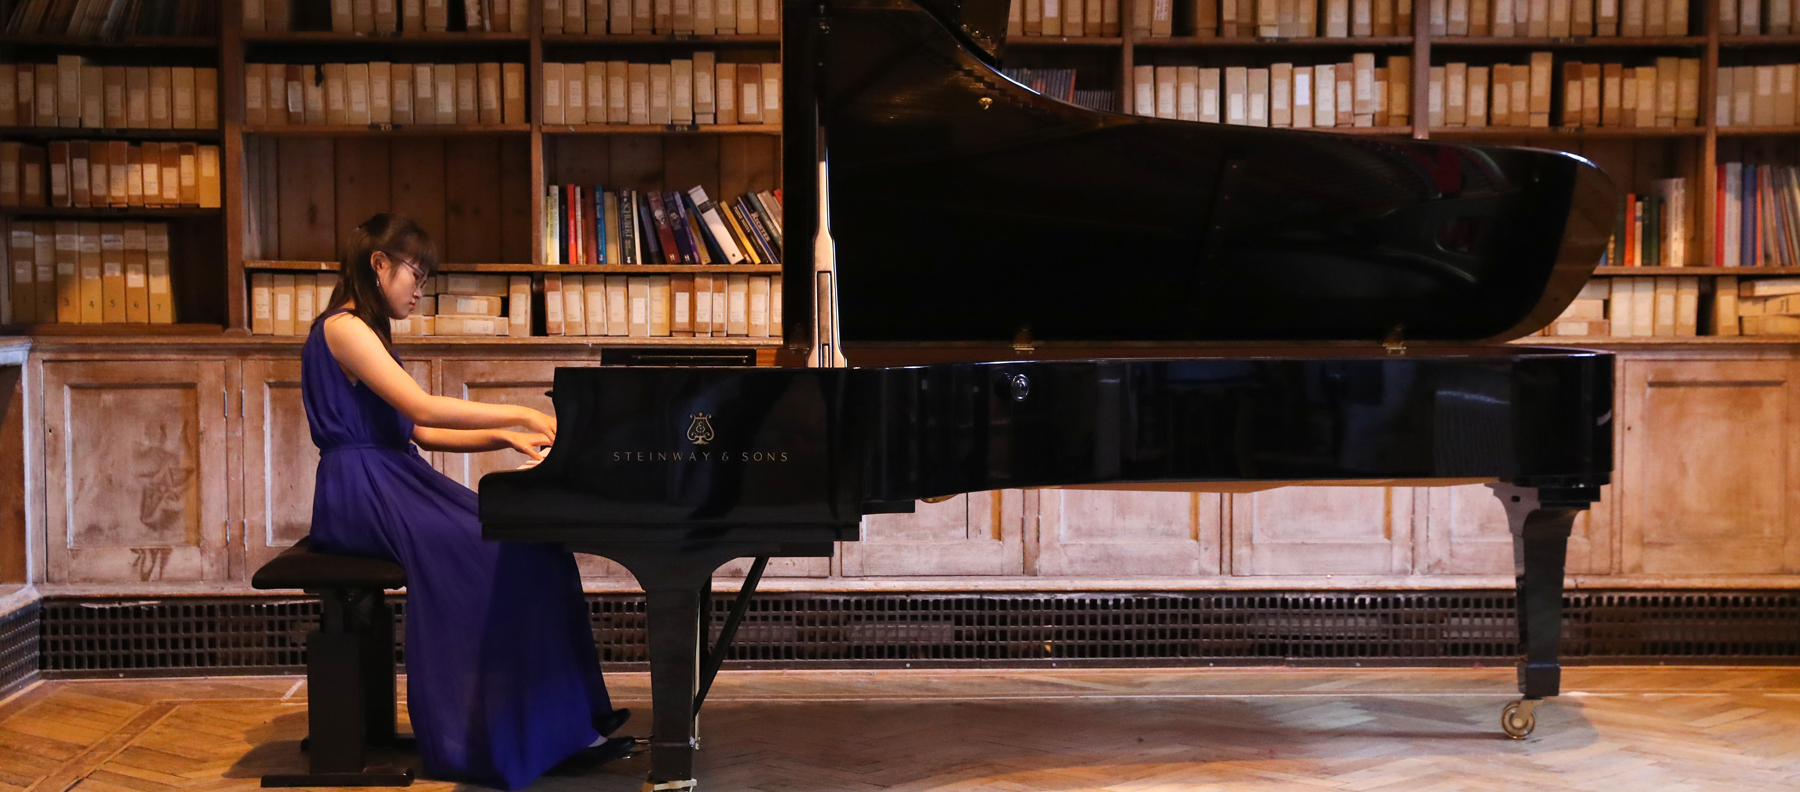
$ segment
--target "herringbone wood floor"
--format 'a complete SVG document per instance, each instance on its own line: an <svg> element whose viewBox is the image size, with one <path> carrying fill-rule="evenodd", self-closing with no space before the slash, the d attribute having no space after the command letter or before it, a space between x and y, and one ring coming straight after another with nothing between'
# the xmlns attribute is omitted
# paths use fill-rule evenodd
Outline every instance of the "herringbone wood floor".
<svg viewBox="0 0 1800 792"><path fill-rule="evenodd" d="M1636 792L1800 789L1800 668L1570 668L1563 695L1539 710L1537 733L1523 743L1506 740L1496 726L1501 705L1511 699L1511 669L1320 669L779 672L723 674L706 705L698 770L702 791L857 792L864 790L1116 790L1126 792L1301 789L1388 792L1439 790L1630 790ZM296 677L44 682L0 706L0 790L115 792L253 788L262 773L302 771L305 690ZM645 764L636 757L582 777L545 777L532 790L636 790ZM647 676L621 673L610 680L616 698L640 710L627 732L647 722ZM422 781L417 787L444 791L450 784Z"/></svg>

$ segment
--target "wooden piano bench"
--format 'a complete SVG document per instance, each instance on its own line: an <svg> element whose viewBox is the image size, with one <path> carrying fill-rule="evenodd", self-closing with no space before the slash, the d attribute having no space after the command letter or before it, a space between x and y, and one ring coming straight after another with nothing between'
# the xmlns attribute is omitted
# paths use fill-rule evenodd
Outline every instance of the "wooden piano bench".
<svg viewBox="0 0 1800 792"><path fill-rule="evenodd" d="M259 590L299 589L322 598L320 627L307 635L308 736L301 746L309 755L309 773L263 775L261 787L372 786L409 786L413 779L410 769L369 768L365 764L365 753L372 747L410 748L412 739L396 735L396 712L393 613L384 599L384 591L406 587L405 571L396 563L379 559L328 554L314 550L309 536L259 568L252 577L252 587Z"/></svg>

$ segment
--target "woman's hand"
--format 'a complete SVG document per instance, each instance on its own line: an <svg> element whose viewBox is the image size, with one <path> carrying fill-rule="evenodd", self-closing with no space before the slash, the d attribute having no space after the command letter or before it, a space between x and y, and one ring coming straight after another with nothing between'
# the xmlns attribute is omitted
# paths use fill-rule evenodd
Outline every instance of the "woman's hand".
<svg viewBox="0 0 1800 792"><path fill-rule="evenodd" d="M521 413L518 423L530 432L542 435L545 439L544 445L553 444L556 436L557 422L555 417L527 407L520 407Z"/></svg>
<svg viewBox="0 0 1800 792"><path fill-rule="evenodd" d="M532 459L532 464L542 461L545 455L545 451L551 444L551 439L539 432L522 432L506 430L500 430L496 433L508 446Z"/></svg>

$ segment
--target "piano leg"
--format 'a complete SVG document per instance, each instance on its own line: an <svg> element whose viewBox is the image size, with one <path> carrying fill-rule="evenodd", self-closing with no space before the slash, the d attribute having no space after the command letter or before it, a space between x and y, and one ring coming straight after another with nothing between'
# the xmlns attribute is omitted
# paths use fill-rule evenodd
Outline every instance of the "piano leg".
<svg viewBox="0 0 1800 792"><path fill-rule="evenodd" d="M1563 583L1567 543L1575 517L1598 498L1598 487L1571 487L1541 488L1503 483L1488 485L1501 501L1507 513L1514 542L1519 639L1523 659L1518 668L1518 685L1523 699L1507 704L1500 720L1504 733L1515 739L1523 739L1535 729L1535 708L1545 697L1558 695L1560 684L1559 644L1561 632Z"/></svg>
<svg viewBox="0 0 1800 792"><path fill-rule="evenodd" d="M696 727L702 682L701 659L705 634L701 623L702 603L711 597L711 576L721 565L740 557L829 557L834 551L839 528L824 528L817 531L824 541L774 542L722 542L686 545L654 542L568 543L569 549L607 557L628 568L645 592L652 694L652 722L650 770L640 792L687 792L694 789L693 763L698 746ZM722 641L717 652L722 652L727 641ZM759 576L763 562L754 567Z"/></svg>
<svg viewBox="0 0 1800 792"><path fill-rule="evenodd" d="M692 767L697 745L695 699L698 682L702 590L691 586L646 589L646 614L648 624L655 625L647 635L653 670L652 687L653 722L651 745L651 768L642 792L691 789L694 785Z"/></svg>

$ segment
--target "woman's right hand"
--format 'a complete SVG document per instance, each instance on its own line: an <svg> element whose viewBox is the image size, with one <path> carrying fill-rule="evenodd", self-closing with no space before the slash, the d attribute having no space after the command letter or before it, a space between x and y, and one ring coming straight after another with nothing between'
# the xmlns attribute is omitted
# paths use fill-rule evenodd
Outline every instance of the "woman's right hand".
<svg viewBox="0 0 1800 792"><path fill-rule="evenodd" d="M557 422L555 417L534 409L522 406L519 424L528 430L542 435L546 438L549 444L554 444L556 436Z"/></svg>

